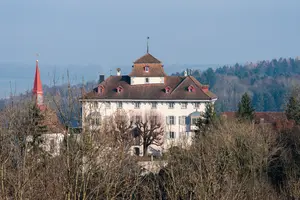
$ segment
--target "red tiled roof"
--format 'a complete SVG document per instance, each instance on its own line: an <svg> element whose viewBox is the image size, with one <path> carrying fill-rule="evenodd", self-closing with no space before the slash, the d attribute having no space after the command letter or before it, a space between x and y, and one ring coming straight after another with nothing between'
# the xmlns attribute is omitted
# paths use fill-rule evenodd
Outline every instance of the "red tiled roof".
<svg viewBox="0 0 300 200"><path fill-rule="evenodd" d="M209 92L205 92L201 89L201 85L197 80L190 76L185 77L177 76L164 76L164 84L148 84L134 85L130 85L130 76L111 76L99 85L104 85L104 92L101 94L98 93L98 86L93 91L86 94L82 99L124 99L147 100L211 100L217 98L213 93ZM187 88L191 85L195 85L195 92L188 92ZM122 86L124 90L120 93L117 93L116 89L118 86ZM165 89L168 85L171 89L170 93L166 93Z"/></svg>
<svg viewBox="0 0 300 200"><path fill-rule="evenodd" d="M38 59L36 62L36 69L34 82L33 93L36 94L43 94L42 84L40 76L40 73L38 65Z"/></svg>
<svg viewBox="0 0 300 200"><path fill-rule="evenodd" d="M160 61L149 53L146 54L135 61L134 64L138 64L149 63L155 63L159 64L162 62Z"/></svg>
<svg viewBox="0 0 300 200"><path fill-rule="evenodd" d="M161 77L168 76L165 73L163 68L162 65L149 65L149 70L147 73L144 69L144 66L137 66L135 65L132 70L132 71L129 75L129 76L138 77Z"/></svg>

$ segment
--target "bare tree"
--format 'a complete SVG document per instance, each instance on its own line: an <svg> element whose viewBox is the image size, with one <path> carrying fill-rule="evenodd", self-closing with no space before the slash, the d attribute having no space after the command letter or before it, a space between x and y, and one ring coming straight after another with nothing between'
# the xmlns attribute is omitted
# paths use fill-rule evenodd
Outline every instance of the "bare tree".
<svg viewBox="0 0 300 200"><path fill-rule="evenodd" d="M131 146L133 138L133 131L132 133L133 127L133 121L131 120L129 115L123 110L117 110L113 115L107 119L106 124L109 128L110 127L108 132L112 137L113 143L117 146L121 147L124 150L126 150Z"/></svg>
<svg viewBox="0 0 300 200"><path fill-rule="evenodd" d="M143 155L145 156L147 152L149 146L152 145L161 146L163 143L164 130L164 126L163 121L161 115L155 112L148 112L144 114L144 116L140 119L135 121L136 129L138 136L141 138L143 147Z"/></svg>

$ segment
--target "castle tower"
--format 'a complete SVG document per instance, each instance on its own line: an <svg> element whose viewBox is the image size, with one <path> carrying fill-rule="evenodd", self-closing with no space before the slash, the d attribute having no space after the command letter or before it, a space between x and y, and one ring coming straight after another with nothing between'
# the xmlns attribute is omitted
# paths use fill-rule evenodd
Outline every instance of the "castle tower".
<svg viewBox="0 0 300 200"><path fill-rule="evenodd" d="M40 77L40 73L38 64L38 60L36 60L36 69L34 82L33 91L33 96L35 100L38 107L42 107L43 105L43 94L42 83Z"/></svg>

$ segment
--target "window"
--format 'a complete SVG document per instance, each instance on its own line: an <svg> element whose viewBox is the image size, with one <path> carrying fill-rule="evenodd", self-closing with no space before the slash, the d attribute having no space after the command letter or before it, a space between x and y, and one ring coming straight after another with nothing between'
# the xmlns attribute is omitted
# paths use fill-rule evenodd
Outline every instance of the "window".
<svg viewBox="0 0 300 200"><path fill-rule="evenodd" d="M102 85L98 87L98 93L102 94L104 91L104 87Z"/></svg>
<svg viewBox="0 0 300 200"><path fill-rule="evenodd" d="M98 105L98 102L93 102L93 106L95 109Z"/></svg>
<svg viewBox="0 0 300 200"><path fill-rule="evenodd" d="M198 118L192 118L192 125L196 125L198 121Z"/></svg>
<svg viewBox="0 0 300 200"><path fill-rule="evenodd" d="M190 136L189 132L186 132L186 137L189 137Z"/></svg>
<svg viewBox="0 0 300 200"><path fill-rule="evenodd" d="M175 139L175 132L171 131L169 133L169 138L171 139Z"/></svg>
<svg viewBox="0 0 300 200"><path fill-rule="evenodd" d="M191 84L188 88L189 93L190 92L193 92L194 90L194 88Z"/></svg>
<svg viewBox="0 0 300 200"><path fill-rule="evenodd" d="M181 109L186 109L187 107L187 103L181 103Z"/></svg>
<svg viewBox="0 0 300 200"><path fill-rule="evenodd" d="M145 78L145 83L149 83L149 78Z"/></svg>
<svg viewBox="0 0 300 200"><path fill-rule="evenodd" d="M200 104L198 103L193 104L195 105L195 108L199 108Z"/></svg>
<svg viewBox="0 0 300 200"><path fill-rule="evenodd" d="M134 108L137 109L141 108L140 107L140 102L135 102L134 104Z"/></svg>
<svg viewBox="0 0 300 200"><path fill-rule="evenodd" d="M142 117L140 115L136 115L138 116L135 116L135 123L140 123L142 121Z"/></svg>
<svg viewBox="0 0 300 200"><path fill-rule="evenodd" d="M179 124L182 125L186 125L186 116L180 116L179 119Z"/></svg>
<svg viewBox="0 0 300 200"><path fill-rule="evenodd" d="M96 120L95 121L96 125L100 125L101 121L102 120L98 117L94 119Z"/></svg>
<svg viewBox="0 0 300 200"><path fill-rule="evenodd" d="M151 116L150 121L151 124L153 125L157 125L159 123L158 120L158 116Z"/></svg>
<svg viewBox="0 0 300 200"><path fill-rule="evenodd" d="M171 125L175 125L175 116L167 116L167 124Z"/></svg>
<svg viewBox="0 0 300 200"><path fill-rule="evenodd" d="M168 86L165 88L165 92L167 93L170 93L171 88Z"/></svg>
<svg viewBox="0 0 300 200"><path fill-rule="evenodd" d="M117 108L120 109L122 108L122 102L117 102Z"/></svg>
<svg viewBox="0 0 300 200"><path fill-rule="evenodd" d="M174 108L174 103L169 103L169 107L167 108L172 109Z"/></svg>
<svg viewBox="0 0 300 200"><path fill-rule="evenodd" d="M145 68L145 72L149 72L149 66L145 66L144 70Z"/></svg>
<svg viewBox="0 0 300 200"><path fill-rule="evenodd" d="M111 108L111 103L110 102L106 102L105 105L106 108L109 109Z"/></svg>
<svg viewBox="0 0 300 200"><path fill-rule="evenodd" d="M152 107L150 108L155 109L157 108L157 104L158 103L154 102L152 103Z"/></svg>
<svg viewBox="0 0 300 200"><path fill-rule="evenodd" d="M120 93L124 90L123 89L120 85L118 88L117 86L117 92Z"/></svg>

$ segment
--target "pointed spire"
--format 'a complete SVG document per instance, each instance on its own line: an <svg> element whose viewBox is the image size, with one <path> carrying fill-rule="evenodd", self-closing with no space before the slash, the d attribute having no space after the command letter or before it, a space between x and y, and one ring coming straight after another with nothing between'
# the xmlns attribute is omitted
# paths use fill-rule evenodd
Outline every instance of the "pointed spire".
<svg viewBox="0 0 300 200"><path fill-rule="evenodd" d="M36 60L36 68L35 77L34 81L33 94L36 99L36 102L38 106L43 105L43 94L42 83L40 77L40 73L38 64L38 60Z"/></svg>

